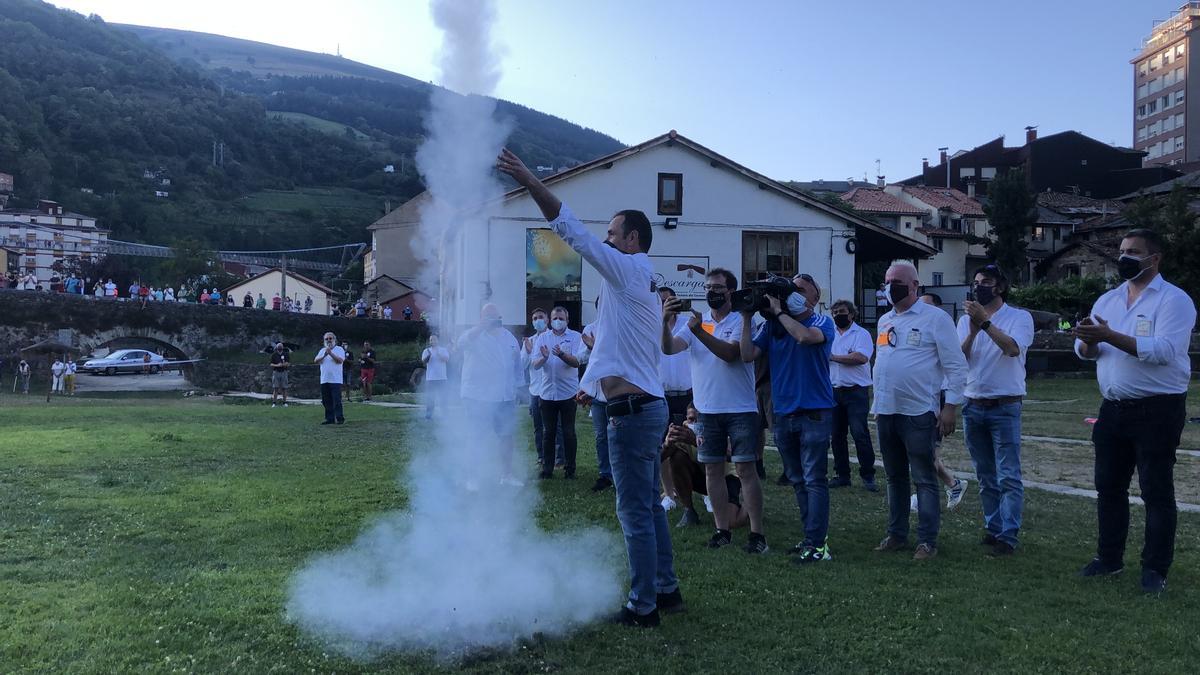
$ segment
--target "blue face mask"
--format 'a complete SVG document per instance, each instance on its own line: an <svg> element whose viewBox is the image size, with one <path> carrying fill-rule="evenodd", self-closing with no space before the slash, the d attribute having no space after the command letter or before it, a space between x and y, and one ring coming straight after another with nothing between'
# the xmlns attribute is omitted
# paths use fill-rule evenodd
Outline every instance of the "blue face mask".
<svg viewBox="0 0 1200 675"><path fill-rule="evenodd" d="M546 328L546 319L535 319L532 323L533 327L537 332L543 332Z"/></svg>
<svg viewBox="0 0 1200 675"><path fill-rule="evenodd" d="M551 321L551 325L552 329L556 331L560 331L564 330L567 326L567 321L560 319L556 319Z"/></svg>

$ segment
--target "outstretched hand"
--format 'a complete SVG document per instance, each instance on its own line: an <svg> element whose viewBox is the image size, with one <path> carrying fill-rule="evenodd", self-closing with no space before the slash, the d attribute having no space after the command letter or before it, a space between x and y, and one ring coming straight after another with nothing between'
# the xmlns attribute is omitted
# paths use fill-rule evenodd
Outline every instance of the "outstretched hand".
<svg viewBox="0 0 1200 675"><path fill-rule="evenodd" d="M500 172L510 176L520 185L524 187L530 187L539 182L537 178L528 168L520 158L506 148L503 148L497 159L497 168Z"/></svg>

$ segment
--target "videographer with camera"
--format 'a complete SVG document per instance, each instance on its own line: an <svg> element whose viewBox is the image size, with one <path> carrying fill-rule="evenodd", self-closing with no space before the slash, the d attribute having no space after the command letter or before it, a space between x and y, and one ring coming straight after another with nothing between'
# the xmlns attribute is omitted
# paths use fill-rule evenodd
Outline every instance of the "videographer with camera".
<svg viewBox="0 0 1200 675"><path fill-rule="evenodd" d="M834 336L834 324L829 318L813 311L820 297L820 289L811 275L799 274L790 283L778 277L752 285L747 291L736 295L734 305L743 315L740 351L742 360L750 364L763 353L767 355L770 369L775 441L784 463L785 473L792 484L805 529L805 538L789 552L800 555L794 562L804 564L832 560L827 540L829 526L828 455L831 438L831 411L835 404L830 380L828 363ZM767 321L752 339L750 317L754 311L762 312Z"/></svg>
<svg viewBox="0 0 1200 675"><path fill-rule="evenodd" d="M763 533L762 490L756 467L759 428L753 364L742 361L738 340L742 332L743 316L731 310L731 293L737 289L737 278L727 270L715 267L707 274L705 288L709 311L703 314L691 309L684 327L676 329L676 320L684 306L684 302L674 297L665 302L662 321L662 351L668 356L686 351L689 357L695 407L699 414L696 432L698 461L703 464L707 493L714 505L725 505L728 500L725 475L726 451L732 445L731 459L741 483L744 503L750 519L750 533L744 551L755 554L769 550ZM706 545L710 548L720 548L732 542L730 515L724 508L714 508L715 533Z"/></svg>

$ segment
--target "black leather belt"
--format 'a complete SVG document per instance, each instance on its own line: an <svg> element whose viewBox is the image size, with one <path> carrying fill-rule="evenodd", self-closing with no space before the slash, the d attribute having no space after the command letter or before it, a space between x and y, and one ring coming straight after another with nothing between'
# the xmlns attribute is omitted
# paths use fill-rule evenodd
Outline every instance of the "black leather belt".
<svg viewBox="0 0 1200 675"><path fill-rule="evenodd" d="M836 391L851 391L860 389L864 389L867 387L860 385L850 385L848 386L836 386L832 388Z"/></svg>
<svg viewBox="0 0 1200 675"><path fill-rule="evenodd" d="M1160 403L1167 403L1186 399L1186 394L1182 393L1178 394L1169 394L1155 395L1141 398L1120 400L1105 399L1105 404L1113 405L1119 408L1134 408L1146 405L1152 405Z"/></svg>
<svg viewBox="0 0 1200 675"><path fill-rule="evenodd" d="M616 397L607 403L606 408L606 415L609 417L617 417L640 413L647 406L657 401L662 401L662 398L646 394L624 394Z"/></svg>
<svg viewBox="0 0 1200 675"><path fill-rule="evenodd" d="M1004 397L981 399L971 398L967 400L972 404L984 408L994 408L1015 403L1019 403L1023 401L1023 396L1008 396Z"/></svg>

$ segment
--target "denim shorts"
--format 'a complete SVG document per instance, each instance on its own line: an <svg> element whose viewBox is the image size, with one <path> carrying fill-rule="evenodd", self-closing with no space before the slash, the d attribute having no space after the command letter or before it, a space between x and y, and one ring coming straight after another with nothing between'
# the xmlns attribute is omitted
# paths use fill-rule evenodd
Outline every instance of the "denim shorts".
<svg viewBox="0 0 1200 675"><path fill-rule="evenodd" d="M761 430L758 414L754 411L753 412L729 413L700 414L696 430L698 442L697 453L698 461L705 464L722 463L728 460L736 463L753 462L757 460L757 443Z"/></svg>

